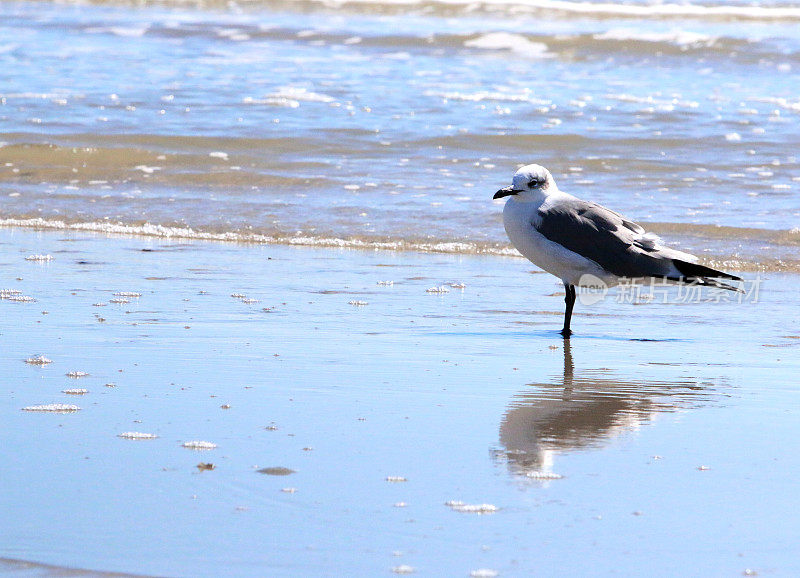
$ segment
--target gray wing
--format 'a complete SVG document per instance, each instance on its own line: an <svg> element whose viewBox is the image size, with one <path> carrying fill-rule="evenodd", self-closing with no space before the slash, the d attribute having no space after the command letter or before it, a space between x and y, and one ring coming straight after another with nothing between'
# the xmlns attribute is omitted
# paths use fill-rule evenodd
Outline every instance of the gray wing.
<svg viewBox="0 0 800 578"><path fill-rule="evenodd" d="M638 239L645 231L641 226L598 204L575 199L559 199L558 203L547 209L539 209L538 213L541 220L535 227L545 237L593 261L608 272L620 277L664 277L674 271L671 258L654 247L653 243L643 242Z"/></svg>

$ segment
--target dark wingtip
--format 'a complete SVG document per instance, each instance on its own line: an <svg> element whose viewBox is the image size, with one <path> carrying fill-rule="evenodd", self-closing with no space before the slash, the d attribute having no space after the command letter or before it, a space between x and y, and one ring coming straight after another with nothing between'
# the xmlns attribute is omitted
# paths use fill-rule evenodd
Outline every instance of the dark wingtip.
<svg viewBox="0 0 800 578"><path fill-rule="evenodd" d="M743 281L743 279L737 276L710 268L705 266L678 259L672 259L673 263L680 273L686 277L699 277L722 278L737 281Z"/></svg>
<svg viewBox="0 0 800 578"><path fill-rule="evenodd" d="M685 284L695 284L700 286L717 288L732 291L739 293L745 293L745 291L741 288L727 284L712 278L704 277L664 277L668 280Z"/></svg>

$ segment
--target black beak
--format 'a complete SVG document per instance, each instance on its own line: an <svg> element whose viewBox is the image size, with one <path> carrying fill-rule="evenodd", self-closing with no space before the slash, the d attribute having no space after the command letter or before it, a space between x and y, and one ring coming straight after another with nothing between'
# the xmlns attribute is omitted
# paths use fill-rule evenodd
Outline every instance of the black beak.
<svg viewBox="0 0 800 578"><path fill-rule="evenodd" d="M494 194L493 199L499 199L508 196L517 194L522 191L513 188L513 186L509 186L499 190Z"/></svg>

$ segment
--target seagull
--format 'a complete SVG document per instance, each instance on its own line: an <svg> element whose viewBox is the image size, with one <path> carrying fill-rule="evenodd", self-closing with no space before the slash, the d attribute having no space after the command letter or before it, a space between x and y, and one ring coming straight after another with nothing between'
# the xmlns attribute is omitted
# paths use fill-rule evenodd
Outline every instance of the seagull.
<svg viewBox="0 0 800 578"><path fill-rule="evenodd" d="M493 199L509 198L503 209L504 228L511 242L522 255L545 271L561 279L566 289L564 325L561 334L566 340L571 336L570 323L576 296L576 286L596 287L600 284L610 287L625 281L655 279L679 283L701 285L742 292L740 288L721 282L715 278L742 281L739 277L698 264L696 256L665 246L659 237L627 218L596 203L585 201L559 190L550 172L540 165L531 164L522 167L514 174L511 185L495 192Z"/></svg>

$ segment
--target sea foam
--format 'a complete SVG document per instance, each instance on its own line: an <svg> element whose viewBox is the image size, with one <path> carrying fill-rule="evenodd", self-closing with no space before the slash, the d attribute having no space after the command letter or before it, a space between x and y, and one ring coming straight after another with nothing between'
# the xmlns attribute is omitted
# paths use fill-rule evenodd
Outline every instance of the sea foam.
<svg viewBox="0 0 800 578"><path fill-rule="evenodd" d="M487 50L507 50L515 53L521 56L528 57L539 58L549 56L547 45L543 43L530 41L523 35L501 32L495 32L483 35L471 40L464 41L464 45L469 48L475 48Z"/></svg>

